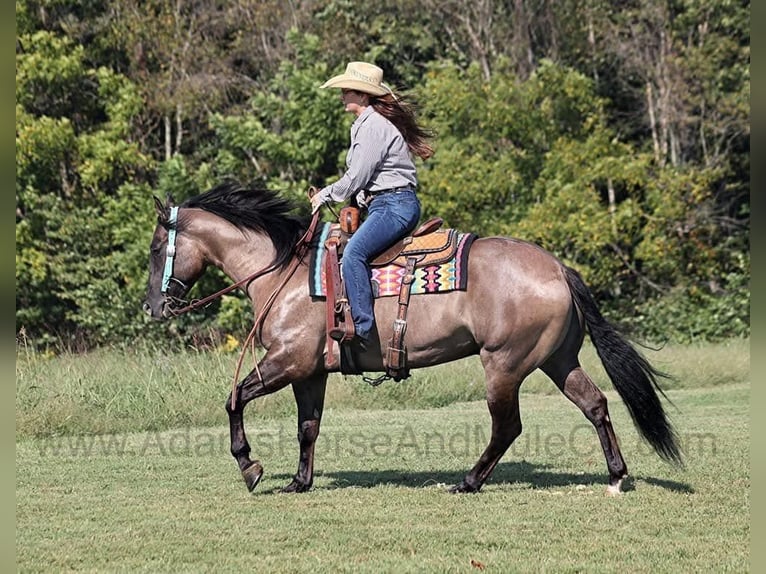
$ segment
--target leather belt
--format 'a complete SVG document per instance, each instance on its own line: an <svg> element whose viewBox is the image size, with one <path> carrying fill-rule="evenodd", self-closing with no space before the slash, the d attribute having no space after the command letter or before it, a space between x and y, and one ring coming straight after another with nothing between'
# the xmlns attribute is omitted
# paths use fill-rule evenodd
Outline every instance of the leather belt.
<svg viewBox="0 0 766 574"><path fill-rule="evenodd" d="M373 191L367 190L367 195L373 197L384 194L391 193L407 191L415 191L415 187L411 185L403 186Z"/></svg>

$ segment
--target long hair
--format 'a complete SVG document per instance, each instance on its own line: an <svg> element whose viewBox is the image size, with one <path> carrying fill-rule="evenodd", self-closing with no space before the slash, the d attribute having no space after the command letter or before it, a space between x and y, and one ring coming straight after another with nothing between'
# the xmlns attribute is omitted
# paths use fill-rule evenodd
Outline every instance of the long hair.
<svg viewBox="0 0 766 574"><path fill-rule="evenodd" d="M428 141L435 135L429 130L419 125L416 119L414 107L410 104L391 94L386 94L382 96L370 96L370 105L381 115L387 119L399 130L412 153L425 161L435 153Z"/></svg>

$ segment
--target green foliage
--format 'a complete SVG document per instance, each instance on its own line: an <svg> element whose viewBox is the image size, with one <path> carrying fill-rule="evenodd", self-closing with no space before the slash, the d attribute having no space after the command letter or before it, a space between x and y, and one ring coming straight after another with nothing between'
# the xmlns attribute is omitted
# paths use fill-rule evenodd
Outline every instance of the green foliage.
<svg viewBox="0 0 766 574"><path fill-rule="evenodd" d="M153 229L153 212L147 208L151 203L151 192L147 187L125 184L116 196L104 196L97 213L77 215L88 217L89 223L85 225L68 225L61 229L69 232L60 239L63 244L98 244L59 264L68 271L61 281L63 299L69 301L72 309L67 319L86 330L97 343L126 340L141 336L144 330L144 323L141 316L141 298L145 289L145 275L147 271L147 250ZM101 241L93 242L94 237L99 237Z"/></svg>
<svg viewBox="0 0 766 574"><path fill-rule="evenodd" d="M360 60L374 62L384 70L386 82L397 91L414 89L420 84L423 73L423 63L435 61L445 38L432 30L438 23L438 15L432 10L424 8L421 0L393 0L383 3L369 2L360 7L355 0L326 0L318 5L318 12L313 15L312 29L318 36L321 59L328 63L329 71L336 70L339 74L349 61ZM347 38L353 41L339 42L338 38Z"/></svg>
<svg viewBox="0 0 766 574"><path fill-rule="evenodd" d="M534 193L535 183L540 176L546 155L559 141L580 141L602 126L601 101L594 95L592 83L580 74L545 61L529 80L521 82L499 65L489 83L483 81L480 69L474 65L464 72L453 66L434 66L429 73L423 90L424 114L438 134L436 154L431 165L421 171L423 209L429 214L440 214L451 224L485 233L507 233L514 223L524 218L531 205L538 199Z"/></svg>
<svg viewBox="0 0 766 574"><path fill-rule="evenodd" d="M30 338L46 342L53 340L64 325L65 307L61 299L57 297L58 287L51 259L51 250L46 239L49 222L49 214L56 211L56 207L61 204L61 199L53 195L43 196L27 194L25 205L28 215L16 224L16 330L24 329Z"/></svg>
<svg viewBox="0 0 766 574"><path fill-rule="evenodd" d="M542 201L534 205L515 230L516 234L536 242L560 256L566 263L578 269L592 288L606 304L608 313L631 325L639 332L655 340L667 338L683 341L746 335L749 331L749 292L742 279L749 276L749 264L743 262L747 254L739 240L728 236L716 222L711 191L723 181L720 170L679 170L667 167L658 170L649 158L612 139L603 131L583 142L559 142L548 155L536 188Z"/></svg>
<svg viewBox="0 0 766 574"><path fill-rule="evenodd" d="M237 345L241 344L252 326L253 320L253 311L251 302L242 295L226 295L221 298L220 308L216 316L216 326L225 333L232 335L234 339L233 343Z"/></svg>
<svg viewBox="0 0 766 574"><path fill-rule="evenodd" d="M82 48L41 31L23 40L28 51L17 56L18 77L17 90L21 104L17 106L17 223L16 228L17 330L23 327L29 336L46 343L59 341L74 345L121 340L136 335L142 323L135 321L141 277L145 272L144 250L151 232L148 187L123 183L151 167L151 163L128 137L142 105L134 87L125 77L104 68L90 69L85 66ZM87 118L66 95L79 90L94 94L101 115ZM42 108L65 117L40 115Z"/></svg>
<svg viewBox="0 0 766 574"><path fill-rule="evenodd" d="M636 241L641 229L639 204L642 188L649 166L645 157L631 153L628 147L615 141L603 127L584 141L560 139L546 156L544 166L535 185L535 194L539 199L515 229L515 234L539 244L557 254L565 263L578 269L593 289L607 291L625 281L625 262L619 257ZM619 204L614 203L611 213L607 198L610 186L621 195Z"/></svg>
<svg viewBox="0 0 766 574"><path fill-rule="evenodd" d="M726 167L734 170L749 169L740 162L749 162L748 156L737 153L737 149L746 144L750 133L750 21L749 2L720 2L713 0L697 0L683 3L685 9L673 23L677 35L676 46L679 52L676 64L683 72L688 99L694 111L685 123L690 150L689 155L705 167Z"/></svg>
<svg viewBox="0 0 766 574"><path fill-rule="evenodd" d="M17 105L16 110L16 176L17 200L24 200L25 193L34 193L34 189L45 190L59 190L63 193L72 192L68 185L67 169L72 160L76 138L73 126L68 118L53 118L46 116L36 118Z"/></svg>
<svg viewBox="0 0 766 574"><path fill-rule="evenodd" d="M353 59L373 61L385 68L386 80L419 105L420 119L437 133L434 158L418 164L424 217L441 215L450 225L485 235L510 233L539 243L582 272L609 316L651 338L712 339L749 333L749 4L703 0L670 5L654 1L636 5L558 3L541 13L528 3L496 4L487 12L458 4L398 0L377 6L349 0L328 0L294 12L275 0L250 5L201 2L191 6L128 2L106 7L96 2L16 2L16 326L35 342L79 347L129 341L138 336L172 336L173 343L218 344L228 334L239 340L252 317L248 302L235 296L169 325L147 325L138 314L153 220L152 195L183 201L228 177L281 191L307 213L306 187L333 181L343 170L350 121L333 91L317 87ZM220 273L211 272L198 284L198 294L208 294L227 283ZM656 102L647 101L647 86L654 86Z"/></svg>
<svg viewBox="0 0 766 574"><path fill-rule="evenodd" d="M306 206L305 194L308 186L321 184L321 179L336 172L339 149L347 145L347 128L335 92L317 88L330 72L319 56L318 39L312 36L300 36L293 31L288 38L295 45L296 55L294 61L284 61L267 89L256 91L250 101L250 111L232 116L214 115L210 121L220 145L214 162L219 173L245 180L261 181L269 187L281 190Z"/></svg>
<svg viewBox="0 0 766 574"><path fill-rule="evenodd" d="M661 342L669 340L685 343L704 341L721 341L733 336L750 336L750 324L749 253L742 253L737 257L740 268L718 279L721 283L712 288L695 284L690 287L680 286L663 296L647 300L638 305L631 314L625 316L624 323L650 341Z"/></svg>
<svg viewBox="0 0 766 574"><path fill-rule="evenodd" d="M74 98L83 87L82 79L86 73L86 65L83 60L84 50L82 46L77 46L70 40L45 31L40 31L20 37L18 41L22 51L16 55L16 102L30 112L57 117L70 114Z"/></svg>
<svg viewBox="0 0 766 574"><path fill-rule="evenodd" d="M199 186L191 173L190 175L186 158L180 154L176 154L171 158L160 165L158 169L158 180L155 195L164 201L168 197L172 198L175 204L179 204L186 199L199 193L205 189Z"/></svg>

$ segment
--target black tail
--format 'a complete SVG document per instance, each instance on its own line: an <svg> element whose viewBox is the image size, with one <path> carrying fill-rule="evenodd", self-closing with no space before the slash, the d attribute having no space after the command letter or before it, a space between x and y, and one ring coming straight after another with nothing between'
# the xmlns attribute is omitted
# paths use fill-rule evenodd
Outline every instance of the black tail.
<svg viewBox="0 0 766 574"><path fill-rule="evenodd" d="M656 379L665 375L654 368L602 315L590 291L577 271L565 266L567 281L575 303L582 313L591 339L610 379L626 406L636 426L642 435L662 458L679 465L683 464L677 436L665 413L656 390L662 391Z"/></svg>

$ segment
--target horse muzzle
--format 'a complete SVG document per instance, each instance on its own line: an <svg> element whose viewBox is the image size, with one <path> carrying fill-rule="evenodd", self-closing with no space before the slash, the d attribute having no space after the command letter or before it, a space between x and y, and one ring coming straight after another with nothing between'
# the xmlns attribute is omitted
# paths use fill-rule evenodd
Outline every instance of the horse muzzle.
<svg viewBox="0 0 766 574"><path fill-rule="evenodd" d="M155 320L159 320L168 319L174 316L170 302L166 298L156 305L152 305L148 300L143 302L142 307L143 311L151 318Z"/></svg>

